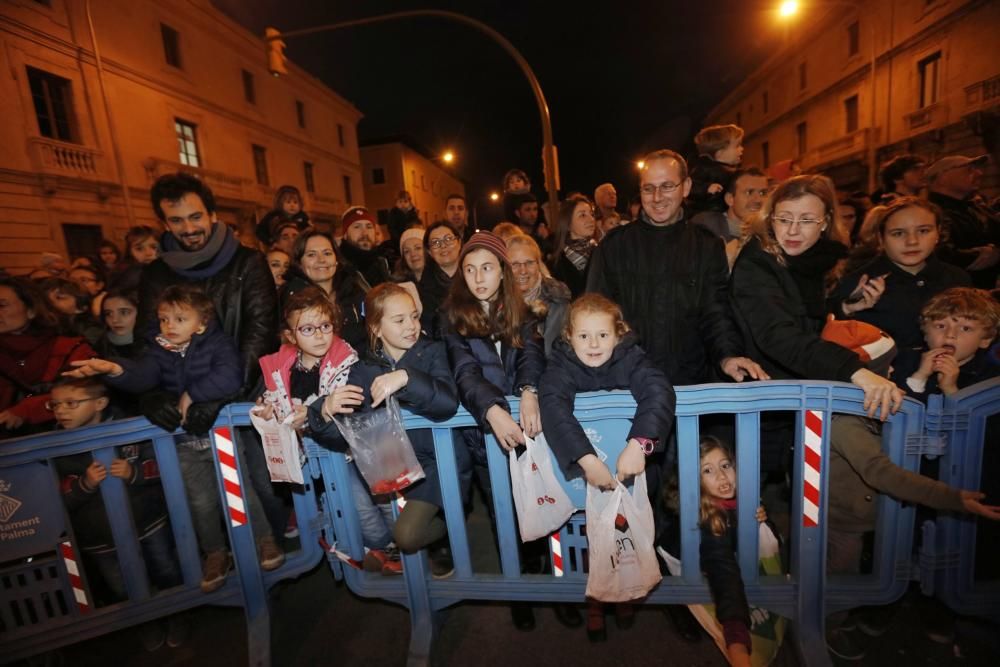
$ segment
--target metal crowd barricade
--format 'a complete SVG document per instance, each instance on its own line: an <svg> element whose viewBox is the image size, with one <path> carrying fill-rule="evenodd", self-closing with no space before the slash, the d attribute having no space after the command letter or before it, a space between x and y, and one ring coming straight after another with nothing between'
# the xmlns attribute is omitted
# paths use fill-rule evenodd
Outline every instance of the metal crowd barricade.
<svg viewBox="0 0 1000 667"><path fill-rule="evenodd" d="M996 378L964 389L950 396L934 395L930 397L927 410L927 431L939 442L934 452L941 454L938 479L956 488L978 490L986 481L987 476L998 474L997 463L1000 443L1000 379ZM977 543L977 528L982 520L971 516L940 513L934 521L926 521L922 527L923 539L920 555L921 578L925 592L936 594L956 612L973 615L1000 617L1000 579L977 577L978 567L977 557L987 557L995 562L1000 555L996 551L988 555ZM983 468L988 448L992 448L992 470ZM986 497L986 503L1000 506L1000 497ZM996 478L989 481L997 489Z"/></svg>
<svg viewBox="0 0 1000 667"><path fill-rule="evenodd" d="M238 429L250 427L249 403L224 407L213 429L212 436L221 503L236 568L220 589L207 595L200 590L201 562L175 448L174 436L140 418L108 422L91 427L3 441L0 450L0 662L16 660L202 605L242 606L246 613L249 662L254 665L270 665L270 626L266 591L280 581L310 571L321 560L320 533L323 523L313 488L313 476L292 494L300 532L300 549L287 554L285 563L275 571L262 573L242 491L251 483L240 461ZM157 592L151 590L130 510L125 483L109 474L100 486L127 594L126 601L96 607L78 544L65 511L54 461L60 457L90 452L109 469L116 447L149 441L153 443L183 582L180 586Z"/></svg>
<svg viewBox="0 0 1000 667"><path fill-rule="evenodd" d="M879 504L880 529L875 548L875 570L871 576L827 580L825 569L830 415L863 415L863 392L849 385L834 383L765 382L745 385L719 384L677 388L677 437L681 503L682 561L699 563L698 501L700 480L698 455L699 415L731 413L735 419L738 467L739 561L749 600L789 618L796 626L794 636L800 654L808 665L829 664L822 631L826 613L861 604L887 604L904 593L910 573L913 510L884 497ZM582 511L550 538L557 574L521 574L507 456L490 436L487 447L500 556L500 573L473 572L451 430L476 425L471 416L462 409L454 418L440 424L406 414L406 429L432 429L455 573L443 581L431 578L424 553L404 556L404 580L367 574L330 557L336 576L344 577L355 594L386 599L407 606L411 616L410 665L428 664L439 611L463 600L524 600L554 602L583 602L586 583L587 545ZM791 561L787 577L758 575L757 519L761 413L794 410L797 420L792 476ZM614 463L624 444L636 405L628 391L578 395L574 412L595 446L614 472ZM311 444L308 451L324 477L326 510L340 551L359 562L364 555L357 514L350 501L348 465L344 457ZM893 461L915 471L919 456L906 447L921 434L923 406L910 399L885 427L884 442ZM668 577L646 600L652 604L709 602L711 597L698 567L686 567L681 577ZM585 489L582 480L562 481L577 509L585 508ZM511 399L511 407L517 417L518 401Z"/></svg>

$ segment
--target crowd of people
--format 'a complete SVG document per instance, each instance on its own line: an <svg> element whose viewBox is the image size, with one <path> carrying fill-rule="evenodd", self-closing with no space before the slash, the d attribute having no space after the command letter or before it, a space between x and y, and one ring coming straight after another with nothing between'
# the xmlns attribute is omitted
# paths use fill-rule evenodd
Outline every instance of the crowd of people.
<svg viewBox="0 0 1000 667"><path fill-rule="evenodd" d="M447 419L462 404L478 422L453 440L465 499L477 485L492 513L485 433L507 450L544 431L564 472L605 490L644 471L658 517L657 543L676 554L680 531L670 517L676 449L673 428L676 385L792 379L837 380L860 386L869 418L836 417L831 426L829 571L857 573L863 561L865 535L875 529L874 491L928 506L1000 519L1000 509L982 504L985 491L998 498L996 474L982 475L986 489L960 490L896 467L881 451L880 424L901 406L904 395L950 394L1000 373L1000 308L995 293L1000 265L1000 217L978 190L987 157L945 156L928 165L920 156L900 155L883 165L879 193L843 193L822 174L795 174L779 182L742 160L742 129L729 125L704 128L695 139L699 155L690 162L669 149L645 156L635 197L624 212L613 184L566 196L557 211L542 211L525 171L512 169L503 178L505 220L490 230L473 229L463 195L449 195L442 218L424 228L408 192L401 191L384 225L360 205L346 210L336 230L314 227L294 186L279 187L272 210L256 227L257 250L240 243L233 229L218 221L213 193L201 180L183 173L162 176L151 189L151 205L163 228L133 227L122 249L104 240L96 257L76 256L70 265L50 254L29 275L0 277L0 438L81 427L139 414L177 436L177 450L203 562L202 590L221 587L232 564L225 537L207 434L224 404L251 401L327 447L347 449L335 417L379 408L394 396L404 408L433 419ZM151 449L137 446L122 449L109 470L86 454L60 462L65 499L90 569L109 601L125 596L98 488L109 473L126 481L150 577L161 588L180 582ZM735 555L735 448L732 419L710 414L702 418L702 558L732 664L749 664L751 621ZM364 568L388 575L401 573L400 553L427 549L435 578L453 573L431 438L416 432L410 438L427 478L403 492L408 502L395 522L386 497L374 496L356 470L352 482L366 549ZM247 500L264 570L281 567L283 538L295 530L287 494L270 480L259 439L242 432L237 442L249 473ZM571 413L577 391L632 390L638 406L626 447L610 472ZM792 420L776 415L762 420L762 480L782 484L794 440ZM585 620L574 605L557 605L559 620L600 641L605 635L603 607L590 603ZM845 621L829 644L841 658L864 655L864 637ZM545 571L545 545L521 544L525 572ZM534 627L532 607L516 604L511 617L520 630ZM619 628L632 623L629 604L614 607ZM673 615L683 634L697 636L681 613ZM979 545L996 545L998 532L983 530ZM993 454L984 458L984 469L1000 471ZM517 420L507 400L520 398Z"/></svg>

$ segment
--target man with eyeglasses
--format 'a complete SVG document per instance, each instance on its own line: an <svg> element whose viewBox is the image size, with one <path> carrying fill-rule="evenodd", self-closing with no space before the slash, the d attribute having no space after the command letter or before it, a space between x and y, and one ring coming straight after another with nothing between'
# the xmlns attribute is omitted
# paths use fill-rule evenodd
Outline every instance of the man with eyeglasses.
<svg viewBox="0 0 1000 667"><path fill-rule="evenodd" d="M926 172L929 188L928 200L941 208L948 237L940 249L941 258L968 271L976 288L993 289L997 286L998 272L1000 268L1000 219L976 199L984 169L989 160L988 154L972 158L961 156L948 156L940 159L927 168Z"/></svg>
<svg viewBox="0 0 1000 667"><path fill-rule="evenodd" d="M768 181L764 172L755 167L749 167L736 172L724 190L724 200L728 208L725 212L705 211L692 217L692 223L705 227L721 238L725 244L728 263L731 269L739 250L739 243L744 227L761 209L768 193Z"/></svg>
<svg viewBox="0 0 1000 667"><path fill-rule="evenodd" d="M443 320L438 311L447 296L453 277L458 270L462 241L459 231L448 221L438 221L429 226L424 237L424 246L429 256L417 287L423 310L421 314L421 326L426 333L436 339L440 339Z"/></svg>

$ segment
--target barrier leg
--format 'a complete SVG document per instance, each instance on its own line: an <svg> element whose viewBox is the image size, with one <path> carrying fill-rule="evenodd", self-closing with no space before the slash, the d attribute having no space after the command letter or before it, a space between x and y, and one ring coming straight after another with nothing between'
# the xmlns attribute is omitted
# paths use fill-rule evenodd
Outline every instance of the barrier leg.
<svg viewBox="0 0 1000 667"><path fill-rule="evenodd" d="M411 625L411 634L407 660L407 667L425 667L430 664L430 656L435 634L435 613L432 606L427 585L427 567L423 552L403 555L404 572Z"/></svg>

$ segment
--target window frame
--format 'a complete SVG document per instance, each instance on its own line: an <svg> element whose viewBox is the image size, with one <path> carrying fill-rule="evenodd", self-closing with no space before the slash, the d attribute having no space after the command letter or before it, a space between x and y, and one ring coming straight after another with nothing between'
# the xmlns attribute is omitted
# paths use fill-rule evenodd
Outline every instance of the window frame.
<svg viewBox="0 0 1000 667"><path fill-rule="evenodd" d="M181 70L183 69L183 59L180 41L180 32L175 28L160 21L161 37L164 53L164 61L169 66ZM168 44L168 37L172 39L172 44Z"/></svg>
<svg viewBox="0 0 1000 667"><path fill-rule="evenodd" d="M308 193L316 193L315 184L315 178L314 163L307 161L303 161L303 169L305 184L305 188Z"/></svg>
<svg viewBox="0 0 1000 667"><path fill-rule="evenodd" d="M295 100L296 116L299 129L306 129L307 125L306 123L305 106L304 101L297 99Z"/></svg>
<svg viewBox="0 0 1000 667"><path fill-rule="evenodd" d="M938 50L922 58L917 62L918 80L918 109L923 109L937 103L940 96L940 89L942 54L942 50ZM932 71L932 80L928 91L927 71Z"/></svg>
<svg viewBox="0 0 1000 667"><path fill-rule="evenodd" d="M39 136L67 143L82 144L78 127L74 105L73 84L72 80L49 71L30 65L25 65L29 91ZM48 134L43 127L43 117L48 120ZM44 106L44 117L39 107L39 96ZM36 95L36 82L40 87L40 95ZM62 118L57 111L57 106L63 110ZM56 92L60 99L55 100Z"/></svg>
<svg viewBox="0 0 1000 667"><path fill-rule="evenodd" d="M848 40L848 50L847 57L851 58L860 54L860 19L856 19L848 25L846 29Z"/></svg>
<svg viewBox="0 0 1000 667"><path fill-rule="evenodd" d="M241 69L241 75L245 102L249 104L256 105L256 99L255 78L253 73L246 69Z"/></svg>
<svg viewBox="0 0 1000 667"><path fill-rule="evenodd" d="M857 131L860 127L860 106L859 95L856 93L844 99L843 103L845 115L845 133L850 134Z"/></svg>
<svg viewBox="0 0 1000 667"><path fill-rule="evenodd" d="M194 156L195 164L190 164L190 156L187 151L178 146L180 163L186 166L197 168L203 167L199 143L198 140L197 124L179 117L174 117L175 131L175 136L178 142L185 141L190 141L194 146ZM182 131L185 128L190 128L191 132L190 140L183 136Z"/></svg>
<svg viewBox="0 0 1000 667"><path fill-rule="evenodd" d="M255 179L258 185L270 186L269 178L269 174L267 162L267 148L259 144L251 143L252 154L255 174Z"/></svg>

